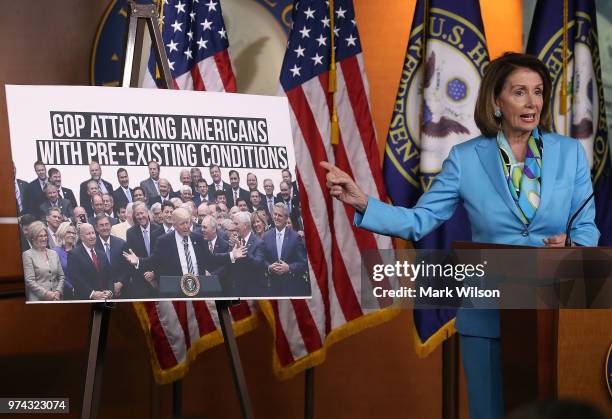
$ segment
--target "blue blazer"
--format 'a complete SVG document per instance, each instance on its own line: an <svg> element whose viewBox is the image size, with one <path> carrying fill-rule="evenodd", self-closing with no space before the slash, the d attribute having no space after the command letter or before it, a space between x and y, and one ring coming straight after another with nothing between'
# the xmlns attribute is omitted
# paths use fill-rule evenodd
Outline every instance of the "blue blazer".
<svg viewBox="0 0 612 419"><path fill-rule="evenodd" d="M569 219L592 193L590 172L583 147L578 140L547 132L542 137L543 142L540 204L530 225L526 229L519 217L519 211L510 193L505 179L495 138L478 137L453 147L428 192L424 193L413 208L393 207L370 197L365 214L355 213L355 225L384 235L397 236L407 240L419 240L452 216L458 204L462 202L468 214L472 230L472 240L476 242L533 246L543 246L543 239L565 232ZM478 310L459 309L455 326L460 334L495 338L500 336L498 310ZM571 237L574 242L586 246L597 246L599 234L594 222L595 208L592 199L572 224Z"/></svg>

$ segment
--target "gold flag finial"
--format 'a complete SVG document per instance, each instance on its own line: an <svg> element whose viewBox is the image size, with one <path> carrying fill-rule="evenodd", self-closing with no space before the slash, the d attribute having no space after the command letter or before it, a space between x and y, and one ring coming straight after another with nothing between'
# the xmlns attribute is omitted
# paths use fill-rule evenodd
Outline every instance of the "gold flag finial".
<svg viewBox="0 0 612 419"><path fill-rule="evenodd" d="M567 86L568 57L568 0L563 0L563 17L562 40L562 71L561 78L560 101L559 111L561 115L567 115L568 111L567 100L568 95ZM566 122L564 127L566 136L567 134L567 118L565 118Z"/></svg>
<svg viewBox="0 0 612 419"><path fill-rule="evenodd" d="M331 95L332 110L331 121L331 144L335 145L339 144L339 129L337 111L335 102L336 84L336 75L335 44L335 35L334 30L335 26L334 19L334 0L329 0L330 30L330 59L328 83L328 91Z"/></svg>

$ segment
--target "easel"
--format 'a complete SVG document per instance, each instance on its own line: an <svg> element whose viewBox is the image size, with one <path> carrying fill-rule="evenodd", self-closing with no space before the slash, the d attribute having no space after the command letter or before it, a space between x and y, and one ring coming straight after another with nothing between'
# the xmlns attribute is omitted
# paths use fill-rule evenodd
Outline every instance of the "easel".
<svg viewBox="0 0 612 419"><path fill-rule="evenodd" d="M155 5L151 4L137 4L132 0L128 0L128 30L125 44L126 48L125 52L122 83L122 88L138 87L138 80L144 35L145 23L147 24L160 74L162 87L166 89L173 89L173 84L167 58L158 24L158 18ZM87 373L83 401L82 419L94 419L97 414L100 397L103 357L106 344L110 314L113 304L100 303L92 306L92 316L90 328L90 340ZM229 308L232 302L228 301L216 300L216 306L224 339L226 350L229 355L233 379L239 399L241 414L244 419L253 419L253 415L250 399L235 337L233 331ZM173 386L173 402L172 413L174 418L181 417L182 381L174 381Z"/></svg>

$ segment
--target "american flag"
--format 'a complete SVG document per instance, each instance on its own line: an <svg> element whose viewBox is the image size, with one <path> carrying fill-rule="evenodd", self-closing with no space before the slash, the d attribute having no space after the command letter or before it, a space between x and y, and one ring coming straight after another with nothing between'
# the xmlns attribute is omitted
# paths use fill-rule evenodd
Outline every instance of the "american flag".
<svg viewBox="0 0 612 419"><path fill-rule="evenodd" d="M352 227L354 210L331 198L325 184L325 171L317 164L324 160L334 163L352 176L366 193L377 198L385 199L378 147L369 104L368 87L352 0L334 0L335 59L337 63L337 91L335 101L339 123L340 140L338 145L331 146L331 123L332 105L328 87L331 52L330 38L332 23L329 14L329 3L322 0L302 0L294 4L293 25L283 63L280 78L281 87L289 102L299 179L301 187L300 193L312 288L312 299L306 300L276 301L261 303L262 309L273 329L275 340L274 368L278 378L288 378L309 367L322 363L328 346L342 338L389 319L397 313L396 309L386 308L366 309L361 302L361 253L367 249L392 249L391 239Z"/></svg>
<svg viewBox="0 0 612 419"><path fill-rule="evenodd" d="M207 4L202 0L163 0L159 12L162 35L175 89L236 92L236 84L228 49L229 44L219 1L209 0ZM143 329L149 341L154 375L157 382L163 384L182 378L188 371L190 362L201 352L224 341L219 328L219 320L213 301L160 301L134 304ZM252 304L243 302L231 309L234 331L238 335L252 330L257 324L257 317ZM159 80L153 51L144 82L144 87L157 87Z"/></svg>

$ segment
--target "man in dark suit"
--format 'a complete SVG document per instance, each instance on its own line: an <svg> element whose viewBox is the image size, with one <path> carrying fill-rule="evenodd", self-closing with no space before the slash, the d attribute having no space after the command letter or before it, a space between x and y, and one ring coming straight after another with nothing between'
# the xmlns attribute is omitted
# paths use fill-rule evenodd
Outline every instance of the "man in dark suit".
<svg viewBox="0 0 612 419"><path fill-rule="evenodd" d="M230 182L230 190L226 192L226 196L228 208L232 208L233 206L237 206L237 202L240 198L245 200L246 202L250 202L250 195L248 191L240 187L240 179L239 174L236 170L232 170L229 172Z"/></svg>
<svg viewBox="0 0 612 419"><path fill-rule="evenodd" d="M89 182L94 180L98 186L98 192L103 194L108 193L112 193L113 189L112 184L106 180L102 179L102 170L98 162L92 161L89 165L90 179L83 181L80 185L80 196L79 201L81 205L87 210L89 215L93 215L88 206L91 201L90 187Z"/></svg>
<svg viewBox="0 0 612 419"><path fill-rule="evenodd" d="M154 253L159 238L164 234L162 228L150 222L148 209L143 202L138 202L133 204L132 210L133 214L134 225L127 230L126 237L127 247L138 257L148 257ZM130 297L139 298L152 298L158 295L154 286L155 276L152 270L142 270L135 273L132 279L129 292Z"/></svg>
<svg viewBox="0 0 612 419"><path fill-rule="evenodd" d="M219 190L224 191L225 194L231 189L230 185L222 180L221 175L221 171L218 165L211 165L209 171L210 169L210 174L213 182L209 186L208 191L209 199L208 197L209 202L215 202L216 198L216 191Z"/></svg>
<svg viewBox="0 0 612 419"><path fill-rule="evenodd" d="M26 188L24 202L24 212L35 215L39 208L46 198L43 189L48 180L45 164L40 161L36 161L34 164L34 168L37 178L30 182Z"/></svg>
<svg viewBox="0 0 612 419"><path fill-rule="evenodd" d="M287 169L283 169L281 173L283 181L287 182L290 188L290 195L292 199L297 199L299 203L300 198L299 191L297 184L297 182L292 180L292 176L291 172Z"/></svg>
<svg viewBox="0 0 612 419"><path fill-rule="evenodd" d="M95 195L99 195L100 193L99 189L98 184L95 180L91 180L87 182L87 200L81 200L81 205L86 211L88 217L93 217L94 213L92 204L92 200Z"/></svg>
<svg viewBox="0 0 612 419"><path fill-rule="evenodd" d="M197 185L196 191L193 197L193 201L197 208L203 203L209 203L208 189L208 185L205 179L199 179Z"/></svg>
<svg viewBox="0 0 612 419"><path fill-rule="evenodd" d="M26 213L25 210L25 194L28 184L26 181L16 178L16 167L13 161L13 172L15 193L16 197L16 201L17 215L20 216Z"/></svg>
<svg viewBox="0 0 612 419"><path fill-rule="evenodd" d="M251 212L254 212L260 209L265 211L270 218L268 219L271 219L269 211L267 205L265 205L262 201L262 196L259 191L253 189L250 193L250 206Z"/></svg>
<svg viewBox="0 0 612 419"><path fill-rule="evenodd" d="M56 186L58 193L59 197L63 199L67 199L70 203L73 209L77 207L77 203L76 198L72 190L68 188L62 187L62 181L61 172L56 168L50 168L48 172L48 178L50 183Z"/></svg>
<svg viewBox="0 0 612 419"><path fill-rule="evenodd" d="M301 218L301 214L299 198L291 196L290 184L283 180L280 184L280 191L277 196L278 202L283 203L286 207L288 211L292 224L294 230L298 231L303 230Z"/></svg>
<svg viewBox="0 0 612 419"><path fill-rule="evenodd" d="M169 201L165 201L161 206L161 212L162 222L161 226L164 230L164 234L173 231L173 227L172 214L175 208L174 204Z"/></svg>
<svg viewBox="0 0 612 419"><path fill-rule="evenodd" d="M140 187L143 188L149 200L151 200L160 195L160 191L159 184L160 166L157 161L152 160L148 162L149 178L146 179L140 182Z"/></svg>
<svg viewBox="0 0 612 419"><path fill-rule="evenodd" d="M198 193L198 182L202 179L203 179L202 173L200 169L196 167L192 167L190 170L192 192L194 195Z"/></svg>
<svg viewBox="0 0 612 419"><path fill-rule="evenodd" d="M88 218L88 222L93 225L95 225L95 217L99 215L106 215L105 211L104 202L103 196L101 194L97 194L92 197L92 203L93 215ZM114 225L119 223L118 219L109 216L109 222Z"/></svg>
<svg viewBox="0 0 612 419"><path fill-rule="evenodd" d="M120 298L121 296L123 287L129 283L130 273L132 267L128 264L123 256L123 252L127 250L125 241L110 234L112 227L108 217L102 214L95 217L95 230L98 236L96 242L95 249L98 254L105 254L106 257L111 267L111 278L113 282L113 288L114 298Z"/></svg>
<svg viewBox="0 0 612 419"><path fill-rule="evenodd" d="M258 189L258 180L257 176L253 173L249 172L248 174L247 172L247 188L249 192L256 191L258 191L263 197L263 193Z"/></svg>
<svg viewBox="0 0 612 419"><path fill-rule="evenodd" d="M119 187L113 191L112 195L114 203L114 211L117 212L119 207L126 207L128 203L133 202L133 189L129 187L129 178L127 170L124 168L119 168L117 171L117 178L119 183Z"/></svg>
<svg viewBox="0 0 612 419"><path fill-rule="evenodd" d="M264 251L263 242L252 233L250 213L241 211L233 215L232 219L238 234L238 239L241 246L246 246L247 250L247 257L235 261L235 263L229 266L229 271L228 276L235 292L233 296L240 297L261 297L267 295L267 289L266 278L264 274L266 266L264 259Z"/></svg>
<svg viewBox="0 0 612 419"><path fill-rule="evenodd" d="M67 275L71 280L74 286L76 298L83 300L103 300L112 298L114 285L111 276L111 267L104 252L100 252L95 249L96 243L96 235L93 226L87 223L83 223L80 227L79 231L81 243L77 245L68 253L67 266Z"/></svg>
<svg viewBox="0 0 612 419"><path fill-rule="evenodd" d="M207 243L212 254L220 254L227 253L231 250L228 241L218 235L217 222L216 218L207 214L202 220L201 227L202 234ZM211 266L206 269L212 274L220 275L224 271L224 266L220 264L216 266ZM230 291L232 286L228 287Z"/></svg>
<svg viewBox="0 0 612 419"><path fill-rule="evenodd" d="M264 235L264 255L271 295L276 296L310 296L310 286L308 272L306 252L303 240L296 232L291 229L287 228L288 215L286 206L280 202L274 205L273 216L275 228L267 231Z"/></svg>
<svg viewBox="0 0 612 419"><path fill-rule="evenodd" d="M32 246L28 239L28 231L29 227L33 222L38 221L35 217L30 214L25 214L19 218L20 233L21 247L21 251L22 253L32 248Z"/></svg>
<svg viewBox="0 0 612 419"><path fill-rule="evenodd" d="M265 194L261 196L262 200L262 205L265 205L268 211L267 212L270 216L270 220L272 219L271 216L273 209L275 203L279 202L279 200L274 194L274 182L270 179L264 179L264 182L263 182Z"/></svg>
<svg viewBox="0 0 612 419"><path fill-rule="evenodd" d="M47 199L40 205L36 215L40 218L45 215L50 208L55 207L59 209L62 215L65 219L69 219L72 215L73 208L70 202L66 199L62 199L59 197L57 188L51 183L47 183L43 189L43 191Z"/></svg>
<svg viewBox="0 0 612 419"><path fill-rule="evenodd" d="M180 193L174 193L172 192L170 184L166 178L160 178L158 183L159 187L159 194L152 198L148 199L149 206L153 205L154 203L158 202L162 204L165 202L170 200L175 197L180 197Z"/></svg>
<svg viewBox="0 0 612 419"><path fill-rule="evenodd" d="M164 235L159 238L153 252L150 257L138 257L132 252L127 252L123 255L139 271L147 270L154 271L157 277L170 277L163 280L173 280L175 276L178 282L183 275L190 273L199 277L201 281L206 280L203 278L208 267L217 266L217 264L228 264L245 255L246 249L242 248L236 249L230 253L213 255L210 251L207 243L200 234L191 232L191 215L186 208L178 208L173 212L174 234L170 233Z"/></svg>

